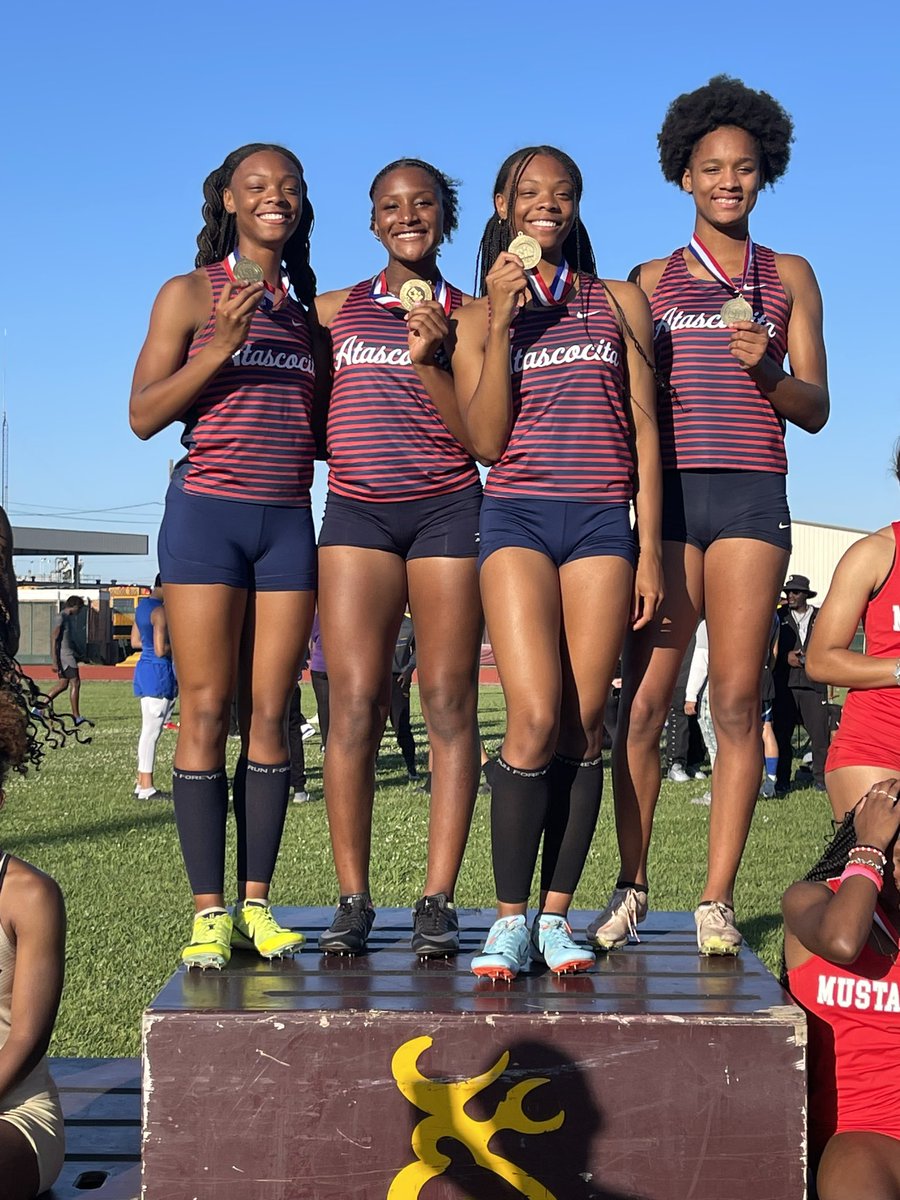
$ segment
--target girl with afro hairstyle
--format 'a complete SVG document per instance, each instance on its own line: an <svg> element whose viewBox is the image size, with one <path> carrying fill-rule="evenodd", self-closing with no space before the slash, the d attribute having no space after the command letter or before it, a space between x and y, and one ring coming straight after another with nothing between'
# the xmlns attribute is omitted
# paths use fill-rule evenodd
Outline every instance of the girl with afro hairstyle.
<svg viewBox="0 0 900 1200"><path fill-rule="evenodd" d="M64 970L66 923L64 903L59 887L50 877L0 848L0 1194L7 1200L29 1200L51 1187L65 1159L63 1117L57 1092L49 1072L46 1055L62 991ZM18 640L17 610L11 532L5 512L0 507L0 807L4 799L6 779L11 770L24 775L28 767L39 765L45 745L58 746L74 727L69 717L58 718L32 681L23 674L14 656Z"/></svg>
<svg viewBox="0 0 900 1200"><path fill-rule="evenodd" d="M482 621L475 564L481 483L457 406L446 347L456 315L471 298L443 279L437 262L441 244L457 228L457 187L442 171L419 159L403 158L385 165L370 185L370 230L388 257L383 267L354 286L322 295L316 302L318 317L332 340L334 378L328 421L329 488L319 543L319 619L330 688L330 720L325 771L325 794L340 897L332 926L320 936L319 947L329 953L362 953L375 917L370 895L369 869L376 754L390 709L394 647L407 604L415 626L420 697L433 758L428 857L423 892L415 904L411 948L420 957L455 955L460 945L453 896L471 821L480 770L477 718L477 673Z"/></svg>
<svg viewBox="0 0 900 1200"><path fill-rule="evenodd" d="M775 183L788 167L792 121L775 99L722 75L671 103L658 139L663 175L694 200L694 232L689 245L637 267L631 277L651 300L656 361L664 380L658 404L663 474L663 563L667 598L652 622L625 641L623 694L612 764L621 870L610 903L588 927L592 942L605 951L625 944L647 912L647 859L660 782L659 739L684 653L701 615L706 616L709 640L709 684L718 748L713 778L706 882L695 915L700 954L738 954L742 941L734 918L733 891L761 780L760 681L772 616L790 554L790 516L786 500L784 430L788 421L813 434L823 427L829 412L820 292L809 264L800 257L775 252L751 242L748 222L761 189Z"/></svg>
<svg viewBox="0 0 900 1200"><path fill-rule="evenodd" d="M900 778L887 778L875 783L845 818L832 843L804 880L789 887L782 900L785 930L784 953L787 988L807 1012L809 1029L809 1122L811 1167L816 1176L818 1200L900 1200L900 849L898 845Z"/></svg>
<svg viewBox="0 0 900 1200"><path fill-rule="evenodd" d="M199 236L195 271L169 280L158 295L135 371L130 404L131 428L145 440L177 421L183 423L186 455L174 470L159 536L158 556L170 639L180 685L181 719L173 773L174 814L196 910L191 938L181 957L188 966L224 967L234 946L254 949L265 958L294 953L304 936L278 927L267 902L288 803L290 767L285 738L285 714L311 628L316 586L315 551L309 492L313 474L314 333L306 310L316 291L308 254L313 215L299 159L279 145L249 144L235 151L204 181L204 227ZM237 838L238 901L232 914L224 905L224 856L229 789L224 764L230 705L237 689L242 747L232 786Z"/></svg>
<svg viewBox="0 0 900 1200"><path fill-rule="evenodd" d="M453 365L463 419L475 453L490 464L480 528L480 581L487 624L507 706L507 727L500 755L492 773L491 841L499 916L471 967L476 975L512 980L532 959L558 974L590 969L595 955L574 941L567 917L596 826L603 783L602 742L605 705L627 623L639 628L652 619L662 593L659 536L660 476L649 306L637 286L597 278L590 239L580 217L582 174L569 156L548 145L518 150L502 164L494 186L494 208L480 247L481 298L460 313ZM529 934L526 913L541 841L540 909ZM524 234L538 261L527 263L509 248ZM634 496L642 541L638 560L628 512Z"/></svg>
<svg viewBox="0 0 900 1200"><path fill-rule="evenodd" d="M806 668L812 679L850 689L843 707L841 722L827 755L825 781L836 819L841 820L859 794L888 773L900 775L900 564L900 520L851 545L838 564L827 595L819 611L807 651ZM865 631L865 652L851 649L861 620ZM894 452L894 473L900 482L900 442Z"/></svg>

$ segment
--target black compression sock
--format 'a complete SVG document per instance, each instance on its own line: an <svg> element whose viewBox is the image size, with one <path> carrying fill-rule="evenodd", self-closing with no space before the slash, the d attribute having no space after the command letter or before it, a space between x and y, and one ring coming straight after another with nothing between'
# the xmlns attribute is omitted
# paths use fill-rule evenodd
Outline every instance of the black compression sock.
<svg viewBox="0 0 900 1200"><path fill-rule="evenodd" d="M244 759L244 784L240 798L237 786L234 793L237 833L237 873L239 882L253 881L267 884L271 882L281 841L289 796L290 762L278 764L260 764Z"/></svg>
<svg viewBox="0 0 900 1200"><path fill-rule="evenodd" d="M228 784L224 766L209 772L173 769L173 802L180 843L191 890L194 895L221 894L224 889L225 834L228 799Z"/></svg>
<svg viewBox="0 0 900 1200"><path fill-rule="evenodd" d="M520 904L528 901L540 841L546 819L549 794L548 766L536 771L524 771L511 766L500 756L492 775L491 830L493 867L497 897L501 903Z"/></svg>
<svg viewBox="0 0 900 1200"><path fill-rule="evenodd" d="M543 892L574 893L581 876L594 833L601 803L603 780L602 757L588 762L555 755L550 767L550 798L542 856L541 887Z"/></svg>

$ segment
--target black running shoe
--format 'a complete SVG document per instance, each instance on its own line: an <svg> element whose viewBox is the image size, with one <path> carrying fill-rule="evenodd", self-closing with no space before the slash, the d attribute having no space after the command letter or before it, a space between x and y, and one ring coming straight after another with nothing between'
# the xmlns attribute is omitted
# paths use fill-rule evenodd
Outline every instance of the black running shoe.
<svg viewBox="0 0 900 1200"><path fill-rule="evenodd" d="M368 893L341 896L332 925L319 936L319 949L327 953L356 955L366 952L367 940L375 919L375 913Z"/></svg>
<svg viewBox="0 0 900 1200"><path fill-rule="evenodd" d="M458 917L454 905L444 893L421 897L415 904L413 912L413 931L411 941L411 950L421 958L456 955L460 950Z"/></svg>

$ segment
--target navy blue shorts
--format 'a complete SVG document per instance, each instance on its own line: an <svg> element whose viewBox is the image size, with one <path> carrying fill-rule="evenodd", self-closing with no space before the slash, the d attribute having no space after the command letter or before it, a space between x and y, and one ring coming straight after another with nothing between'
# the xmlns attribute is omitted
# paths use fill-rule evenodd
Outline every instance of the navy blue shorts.
<svg viewBox="0 0 900 1200"><path fill-rule="evenodd" d="M559 501L528 498L485 496L481 514L479 568L494 551L510 547L531 549L546 555L558 567L575 560L588 557L619 556L636 565L636 550L627 503L603 504L579 501Z"/></svg>
<svg viewBox="0 0 900 1200"><path fill-rule="evenodd" d="M164 516L158 537L158 562L163 584L221 584L254 591L314 591L316 587L316 551L311 509L218 499L189 493L173 483L168 489Z"/></svg>
<svg viewBox="0 0 900 1200"><path fill-rule="evenodd" d="M681 471L663 471L662 540L686 543L705 551L718 538L746 538L764 542L791 551L791 518L786 496L786 476L772 472L725 470L711 471L688 470Z"/></svg>
<svg viewBox="0 0 900 1200"><path fill-rule="evenodd" d="M382 502L360 501L328 492L318 546L350 546L394 553L405 560L434 557L459 558L475 557L478 553L478 527L482 496L481 485L477 484L453 493L406 501Z"/></svg>

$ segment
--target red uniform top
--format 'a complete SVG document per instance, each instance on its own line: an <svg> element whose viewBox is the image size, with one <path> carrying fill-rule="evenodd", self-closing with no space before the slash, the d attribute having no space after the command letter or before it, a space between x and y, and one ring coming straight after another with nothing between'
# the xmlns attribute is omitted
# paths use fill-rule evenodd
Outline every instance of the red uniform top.
<svg viewBox="0 0 900 1200"><path fill-rule="evenodd" d="M188 453L173 472L173 482L189 493L249 502L309 508L315 449L311 419L315 374L309 326L304 308L289 296L277 308L255 309L246 341L202 390L185 417L185 430L181 440ZM205 266L212 289L213 308L206 325L194 339L187 353L190 360L215 334L215 307L229 277L222 262Z"/></svg>
<svg viewBox="0 0 900 1200"><path fill-rule="evenodd" d="M452 493L480 482L477 467L465 448L450 434L410 361L407 326L401 315L371 298L372 280L365 280L354 286L331 325L334 362L334 378L328 418L329 490L341 496L363 501L394 502ZM452 312L462 304L462 292L449 285Z"/></svg>
<svg viewBox="0 0 900 1200"><path fill-rule="evenodd" d="M582 275L580 291L565 304L521 308L510 328L510 367L512 383L513 425L507 448L488 474L484 492L489 495L603 503L627 503L633 495L631 440L625 405L625 351L622 336L602 283L592 276Z"/></svg>
<svg viewBox="0 0 900 1200"><path fill-rule="evenodd" d="M810 1075L810 1136L820 1150L833 1132L870 1131L900 1139L900 963L874 951L867 943L853 965L837 965L814 955L800 967L788 972L789 991L809 1015ZM898 943L898 936L879 907L875 918L885 942ZM831 879L826 884L836 892L840 879Z"/></svg>
<svg viewBox="0 0 900 1200"><path fill-rule="evenodd" d="M889 771L900 772L900 686L876 689L850 690L844 704L840 726L831 745L826 763L826 771L852 765L884 766ZM900 537L900 521L891 524L895 540L895 553L890 573L867 605L863 620L867 654L896 660L900 659Z"/></svg>
<svg viewBox="0 0 900 1200"><path fill-rule="evenodd" d="M721 282L697 279L689 272L681 248L672 254L649 302L654 320L655 362L674 390L674 395L659 395L658 414L663 469L725 469L787 473L784 443L784 423L767 398L729 352L730 331L720 319L720 309L729 296ZM752 269L743 294L754 310L753 320L768 327L770 339L768 353L780 366L786 354L789 304L776 269L774 252L755 244Z"/></svg>

